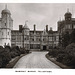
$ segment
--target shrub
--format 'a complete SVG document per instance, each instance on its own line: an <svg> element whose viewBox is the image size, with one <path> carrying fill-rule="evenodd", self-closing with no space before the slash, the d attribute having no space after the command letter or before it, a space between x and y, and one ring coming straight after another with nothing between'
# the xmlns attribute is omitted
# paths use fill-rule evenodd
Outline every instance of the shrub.
<svg viewBox="0 0 75 75"><path fill-rule="evenodd" d="M17 46L15 46L11 48L11 57L21 56L20 55L21 53L19 47Z"/></svg>
<svg viewBox="0 0 75 75"><path fill-rule="evenodd" d="M70 66L72 61L70 60L72 60L72 56L71 56L67 54L65 54L64 58L62 63L66 65Z"/></svg>
<svg viewBox="0 0 75 75"><path fill-rule="evenodd" d="M29 53L29 50L26 50L26 53Z"/></svg>
<svg viewBox="0 0 75 75"><path fill-rule="evenodd" d="M68 45L65 50L66 50L66 52L71 54L72 52L72 54L75 53L75 43L72 43Z"/></svg>
<svg viewBox="0 0 75 75"><path fill-rule="evenodd" d="M16 52L12 51L10 52L11 58L17 57L15 56L19 56L18 55Z"/></svg>
<svg viewBox="0 0 75 75"><path fill-rule="evenodd" d="M6 66L9 62L11 59L11 57L9 53L5 52L3 52L2 57L2 66L3 68L6 67Z"/></svg>
<svg viewBox="0 0 75 75"><path fill-rule="evenodd" d="M20 48L20 50L21 54L25 54L25 50L22 48Z"/></svg>
<svg viewBox="0 0 75 75"><path fill-rule="evenodd" d="M75 56L73 56L70 62L70 67L71 65L74 69L75 67Z"/></svg>
<svg viewBox="0 0 75 75"><path fill-rule="evenodd" d="M9 53L11 51L11 47L9 46L5 46L5 50L6 48Z"/></svg>
<svg viewBox="0 0 75 75"><path fill-rule="evenodd" d="M65 54L58 54L56 61L61 62L62 62Z"/></svg>
<svg viewBox="0 0 75 75"><path fill-rule="evenodd" d="M5 47L4 49L1 45L0 48L0 68L5 68L7 64L8 64L12 57L13 58L17 56L20 56L21 52L22 54L26 53L29 53L29 50L27 50L20 48L17 46L12 47L12 48L9 46L5 46Z"/></svg>
<svg viewBox="0 0 75 75"><path fill-rule="evenodd" d="M0 54L0 68L2 68L2 56Z"/></svg>
<svg viewBox="0 0 75 75"><path fill-rule="evenodd" d="M3 59L2 61L3 55L2 55L4 51L4 50L2 46L0 46L0 68L2 68L2 67Z"/></svg>
<svg viewBox="0 0 75 75"><path fill-rule="evenodd" d="M2 46L0 46L0 53L4 51L4 50Z"/></svg>
<svg viewBox="0 0 75 75"><path fill-rule="evenodd" d="M5 68L3 67L7 67L6 66L9 62L11 59L10 53L8 48L3 48L1 45L0 47L0 67Z"/></svg>
<svg viewBox="0 0 75 75"><path fill-rule="evenodd" d="M63 48L59 49L49 50L49 51L48 55L54 57L56 57L56 61L60 62L66 65L71 66L75 68L75 43L72 43L68 45L68 47L67 45L65 49Z"/></svg>

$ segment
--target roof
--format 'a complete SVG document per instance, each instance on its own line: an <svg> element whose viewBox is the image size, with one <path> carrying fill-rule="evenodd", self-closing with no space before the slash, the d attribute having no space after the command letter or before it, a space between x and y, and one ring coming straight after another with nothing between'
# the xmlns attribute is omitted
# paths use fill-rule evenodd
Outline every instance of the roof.
<svg viewBox="0 0 75 75"><path fill-rule="evenodd" d="M11 35L13 36L14 35L18 35L16 36L21 35L23 34L18 31L20 30L11 30Z"/></svg>
<svg viewBox="0 0 75 75"><path fill-rule="evenodd" d="M19 30L11 30L11 32L19 32Z"/></svg>
<svg viewBox="0 0 75 75"><path fill-rule="evenodd" d="M29 29L29 28L26 23L24 26L25 29Z"/></svg>
<svg viewBox="0 0 75 75"><path fill-rule="evenodd" d="M34 32L36 32L42 32L44 31L40 31L38 30ZM33 30L30 30L30 32L33 32L35 31Z"/></svg>
<svg viewBox="0 0 75 75"><path fill-rule="evenodd" d="M47 33L45 29L44 30L42 34L43 35L47 35Z"/></svg>
<svg viewBox="0 0 75 75"><path fill-rule="evenodd" d="M72 21L75 21L75 18L72 18Z"/></svg>
<svg viewBox="0 0 75 75"><path fill-rule="evenodd" d="M65 16L68 15L72 15L70 11L69 13L69 8L65 14Z"/></svg>
<svg viewBox="0 0 75 75"><path fill-rule="evenodd" d="M3 11L2 9L2 14L7 14L5 13L10 14L11 14L9 10L8 9L4 9Z"/></svg>
<svg viewBox="0 0 75 75"><path fill-rule="evenodd" d="M57 33L59 31L53 31L53 33Z"/></svg>

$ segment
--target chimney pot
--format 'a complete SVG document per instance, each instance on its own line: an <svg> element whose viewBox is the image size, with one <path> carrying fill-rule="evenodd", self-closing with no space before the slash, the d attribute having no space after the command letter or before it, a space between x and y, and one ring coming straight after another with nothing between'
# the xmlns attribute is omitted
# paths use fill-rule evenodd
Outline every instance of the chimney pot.
<svg viewBox="0 0 75 75"><path fill-rule="evenodd" d="M36 31L36 25L34 23L34 31Z"/></svg>
<svg viewBox="0 0 75 75"><path fill-rule="evenodd" d="M19 32L22 32L23 26L24 25L19 25Z"/></svg>
<svg viewBox="0 0 75 75"><path fill-rule="evenodd" d="M48 25L46 25L46 32L48 32Z"/></svg>

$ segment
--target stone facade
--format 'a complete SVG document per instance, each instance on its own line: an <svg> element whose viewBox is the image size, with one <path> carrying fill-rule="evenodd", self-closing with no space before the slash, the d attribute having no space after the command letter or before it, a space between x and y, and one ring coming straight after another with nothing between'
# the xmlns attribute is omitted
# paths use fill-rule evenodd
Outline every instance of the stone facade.
<svg viewBox="0 0 75 75"><path fill-rule="evenodd" d="M0 24L0 45L4 47L5 45L14 46L24 47L25 49L36 50L48 50L52 48L53 47L54 48L58 46L59 42L59 33L57 31L53 31L51 27L49 31L48 29L48 25L46 25L46 27L43 31L41 30L42 31L36 30L36 25L34 25L34 29L32 30L29 29L27 23L25 23L24 27L22 24L21 26L22 30L21 28L22 31L20 33L20 30L13 30L13 20L12 20L10 11L7 9L7 6L4 10L3 9L1 13Z"/></svg>
<svg viewBox="0 0 75 75"><path fill-rule="evenodd" d="M67 32L71 33L74 28L75 30L75 18L72 18L72 15L69 11L69 10L65 13L64 18L66 19L58 21L58 32L61 34L65 34L63 33Z"/></svg>
<svg viewBox="0 0 75 75"><path fill-rule="evenodd" d="M62 46L62 35L64 35L67 31L70 35L73 30L74 28L75 30L75 18L72 18L72 15L69 11L69 10L65 13L64 18L65 19L58 21L58 31L60 39L60 43L59 41L60 46Z"/></svg>
<svg viewBox="0 0 75 75"><path fill-rule="evenodd" d="M15 30L14 30L10 33L12 33L11 36L12 46L16 46L14 45L21 47L25 46L24 47L24 48L32 50L47 50L52 49L53 46L53 48L58 47L59 41L59 33L56 31L51 30L53 29L48 30L48 25L46 25L46 29L45 29L42 31L40 31L36 30L36 25L34 25L34 30L30 30L26 24L23 26L21 27L23 27L22 30L21 34L18 29L17 31Z"/></svg>
<svg viewBox="0 0 75 75"><path fill-rule="evenodd" d="M0 24L0 45L4 47L6 45L12 46L11 45L11 31L13 28L13 20L12 20L10 11L7 9L7 6L4 10L3 9L1 13Z"/></svg>

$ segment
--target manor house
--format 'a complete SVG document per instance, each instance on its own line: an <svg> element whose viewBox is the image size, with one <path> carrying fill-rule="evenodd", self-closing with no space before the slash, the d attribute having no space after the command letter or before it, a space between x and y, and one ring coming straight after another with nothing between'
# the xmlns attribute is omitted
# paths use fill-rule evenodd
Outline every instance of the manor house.
<svg viewBox="0 0 75 75"><path fill-rule="evenodd" d="M25 25L19 25L19 30L13 30L13 19L11 18L11 14L9 10L8 10L6 6L4 10L3 9L1 13L0 24L0 45L3 46L9 45L10 46L16 46L23 47L28 50L28 49L31 50L49 50L49 49L58 47L59 43L59 35L58 31L53 31L51 27L50 26L50 30L48 30L48 25L46 25L46 27L43 31L41 30L42 31L36 30L36 26L34 23L33 28L33 30L30 30L27 24L25 22Z"/></svg>

